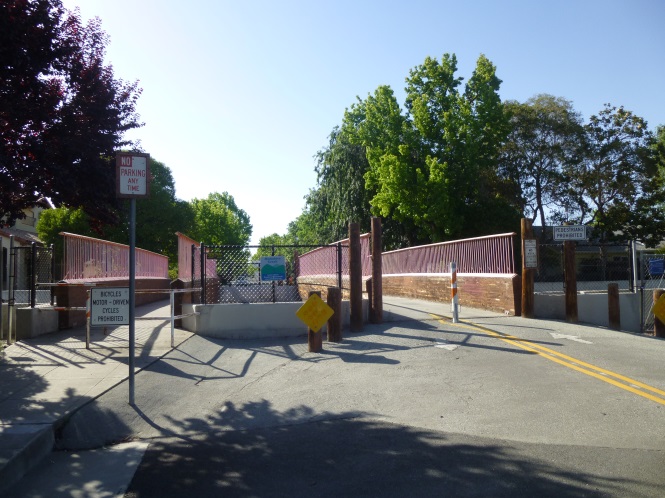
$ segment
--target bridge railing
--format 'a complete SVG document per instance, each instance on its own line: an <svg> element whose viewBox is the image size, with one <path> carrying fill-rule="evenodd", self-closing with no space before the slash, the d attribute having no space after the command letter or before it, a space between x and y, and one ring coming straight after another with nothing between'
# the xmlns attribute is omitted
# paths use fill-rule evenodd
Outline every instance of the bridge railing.
<svg viewBox="0 0 665 498"><path fill-rule="evenodd" d="M457 273L496 274L515 274L515 268L513 239L515 232L496 235L472 238L407 248L382 253L382 274L387 275L391 274L436 273L450 273L449 262L457 262Z"/></svg>
<svg viewBox="0 0 665 498"><path fill-rule="evenodd" d="M63 280L70 281L88 281L129 278L129 270L130 248L126 245L71 233L63 232L59 234L64 237L64 257ZM168 278L168 257L136 247L135 252L136 269L135 276L139 278Z"/></svg>

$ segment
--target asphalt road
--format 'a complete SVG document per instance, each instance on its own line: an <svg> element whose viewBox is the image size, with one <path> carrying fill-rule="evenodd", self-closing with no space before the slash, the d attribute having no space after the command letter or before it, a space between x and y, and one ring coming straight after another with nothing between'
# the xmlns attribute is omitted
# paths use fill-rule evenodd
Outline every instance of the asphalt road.
<svg viewBox="0 0 665 498"><path fill-rule="evenodd" d="M465 496L665 496L665 341L597 328L477 313L458 324L436 319L369 325L362 334L346 334L342 344L324 343L323 353L307 353L304 338L266 341L224 341L195 336L136 377L136 406L128 405L125 383L79 411L58 435L59 452L13 491L20 496L77 496L72 490L92 486L89 496L108 496L126 491L127 496Z"/></svg>

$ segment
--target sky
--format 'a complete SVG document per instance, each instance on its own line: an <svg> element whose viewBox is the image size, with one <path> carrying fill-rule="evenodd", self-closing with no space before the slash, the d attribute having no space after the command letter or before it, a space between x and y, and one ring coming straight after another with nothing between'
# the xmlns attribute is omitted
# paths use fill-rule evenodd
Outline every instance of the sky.
<svg viewBox="0 0 665 498"><path fill-rule="evenodd" d="M145 125L130 134L151 157L167 165L173 173L178 199L206 198L212 192L228 192L249 216L253 226L252 245L271 233L283 234L305 207L304 196L316 186L315 153L325 147L331 130L342 122L345 109L383 85L391 85L401 105L404 101L404 82L410 70L430 56L440 60L445 52L458 56L458 75L469 80L479 55L484 54L496 66L502 100L524 101L542 92L569 100L586 121L607 103L623 107L646 119L652 130L665 123L665 28L665 0L554 0L546 1L350 0L235 0L62 0L67 9L79 8L84 21L97 16L110 39L106 59L113 67L116 78L138 82L143 91L137 109Z"/></svg>

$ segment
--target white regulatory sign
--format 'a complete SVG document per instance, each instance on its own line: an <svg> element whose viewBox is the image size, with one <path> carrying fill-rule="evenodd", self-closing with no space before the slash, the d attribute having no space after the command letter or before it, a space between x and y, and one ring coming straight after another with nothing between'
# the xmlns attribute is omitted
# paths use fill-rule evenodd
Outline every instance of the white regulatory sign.
<svg viewBox="0 0 665 498"><path fill-rule="evenodd" d="M524 268L538 268L538 264L537 243L536 239L524 239Z"/></svg>
<svg viewBox="0 0 665 498"><path fill-rule="evenodd" d="M570 225L568 226L555 226L553 235L554 240L587 240L586 231L586 225Z"/></svg>
<svg viewBox="0 0 665 498"><path fill-rule="evenodd" d="M129 288L125 287L120 288L102 287L96 288L91 288L90 303L90 326L118 325L129 325Z"/></svg>

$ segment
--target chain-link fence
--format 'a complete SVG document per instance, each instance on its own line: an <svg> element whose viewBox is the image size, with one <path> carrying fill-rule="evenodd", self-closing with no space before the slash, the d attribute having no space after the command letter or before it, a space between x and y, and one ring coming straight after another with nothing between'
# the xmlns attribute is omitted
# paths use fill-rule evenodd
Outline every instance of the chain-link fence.
<svg viewBox="0 0 665 498"><path fill-rule="evenodd" d="M53 248L33 246L17 246L13 248L13 261L14 265L10 275L12 279L13 299L13 304L20 307L33 307L41 305L53 305L51 286L53 282Z"/></svg>
<svg viewBox="0 0 665 498"><path fill-rule="evenodd" d="M619 283L619 289L632 291L634 287L632 275L632 252L630 245L600 245L578 244L575 249L575 262L577 286L577 291L607 291L607 285L611 282ZM535 293L564 293L564 243L539 244L539 267L534 279Z"/></svg>
<svg viewBox="0 0 665 498"><path fill-rule="evenodd" d="M641 308L642 324L642 332L650 332L654 330L653 298L653 291L657 289L661 289L665 288L665 254L661 253L649 252L640 251L638 259L638 273Z"/></svg>
<svg viewBox="0 0 665 498"><path fill-rule="evenodd" d="M289 245L257 246L203 246L193 249L193 286L197 286L198 280L202 281L202 291L201 302L206 304L237 303L295 302L307 297L310 290L318 290L330 287L343 287L344 275L348 275L348 266L344 269L343 262L348 260L348 247L340 244L329 246ZM267 273L267 265L260 264L268 258L279 257L271 261L271 273Z"/></svg>

